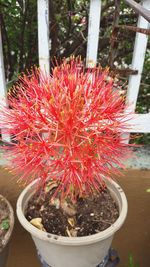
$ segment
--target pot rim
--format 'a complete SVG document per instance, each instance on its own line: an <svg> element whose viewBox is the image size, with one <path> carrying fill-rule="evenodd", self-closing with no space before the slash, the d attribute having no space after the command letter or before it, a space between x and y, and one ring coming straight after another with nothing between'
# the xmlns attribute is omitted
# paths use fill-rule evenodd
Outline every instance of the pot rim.
<svg viewBox="0 0 150 267"><path fill-rule="evenodd" d="M5 243L4 241L4 246L3 246L1 251L0 249L0 252L3 251L9 241L10 238L14 227L14 212L12 207L9 201L1 194L0 193L0 197L2 197L6 203L9 209L10 215L9 213L10 217L9 215L10 222L10 226L4 237Z"/></svg>
<svg viewBox="0 0 150 267"><path fill-rule="evenodd" d="M126 197L124 192L120 186L114 181L112 180L108 180L104 179L110 191L112 191L116 197L116 199L119 205L119 197L121 203L120 214L117 220L109 227L103 231L100 232L92 235L81 237L70 237L60 236L46 232L43 231L38 229L34 226L25 218L23 210L23 202L26 198L26 203L27 201L27 195L29 194L28 191L30 191L30 196L32 195L36 182L37 184L38 179L36 179L27 186L21 193L17 201L17 216L22 226L34 237L56 244L73 246L82 245L86 245L98 242L110 237L111 236L113 236L116 231L118 231L124 222L127 215L128 206ZM109 188L110 185L114 189ZM29 197L28 196L28 200L31 198Z"/></svg>

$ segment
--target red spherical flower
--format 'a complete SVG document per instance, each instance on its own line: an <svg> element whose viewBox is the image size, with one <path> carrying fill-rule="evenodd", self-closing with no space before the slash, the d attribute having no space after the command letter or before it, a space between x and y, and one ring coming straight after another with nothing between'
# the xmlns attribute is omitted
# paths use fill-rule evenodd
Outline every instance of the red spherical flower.
<svg viewBox="0 0 150 267"><path fill-rule="evenodd" d="M0 127L3 128L12 135L12 146L8 149L6 149L11 161L11 167L21 178L27 181L38 178L43 185L47 179L56 180L59 185L58 189L63 195L86 194L100 189L103 184L103 176L110 178L113 173L119 173L117 166L123 167L121 161L127 154L128 147L123 141L121 137L128 127L128 119L125 110L125 103L124 99L120 94L120 86L117 87L114 81L109 75L108 70L103 70L96 68L88 71L82 66L82 62L78 59L71 59L69 63L65 59L61 65L54 68L52 75L48 75L37 68L31 71L30 75L22 75L14 89L17 95L10 94L8 98L9 108L5 107L1 107L0 114Z"/></svg>

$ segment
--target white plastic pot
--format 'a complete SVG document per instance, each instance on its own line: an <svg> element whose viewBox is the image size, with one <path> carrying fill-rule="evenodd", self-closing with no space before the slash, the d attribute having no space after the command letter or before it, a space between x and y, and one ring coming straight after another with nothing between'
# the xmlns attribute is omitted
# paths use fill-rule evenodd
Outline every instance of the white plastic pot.
<svg viewBox="0 0 150 267"><path fill-rule="evenodd" d="M45 262L52 267L93 267L97 266L101 262L102 262L108 251L111 245L114 234L123 224L127 214L127 202L126 197L123 191L117 183L113 181L105 181L113 197L119 206L119 210L120 214L118 218L115 223L105 230L99 233L90 236L80 237L67 237L59 236L47 233L40 230L35 227L28 222L24 215L24 212L28 201L31 197L35 191L36 185L37 180L26 187L22 192L17 202L17 215L20 222L25 229L31 234L34 241L37 249Z"/></svg>

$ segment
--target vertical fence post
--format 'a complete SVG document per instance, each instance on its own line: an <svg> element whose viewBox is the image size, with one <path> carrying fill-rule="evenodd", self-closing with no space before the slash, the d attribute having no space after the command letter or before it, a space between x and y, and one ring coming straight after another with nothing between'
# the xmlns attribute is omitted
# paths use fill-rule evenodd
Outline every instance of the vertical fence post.
<svg viewBox="0 0 150 267"><path fill-rule="evenodd" d="M86 66L89 67L93 67L96 65L97 61L98 46L99 36L100 19L101 13L101 0L91 0L90 3L89 19L88 28L88 36L87 47L86 62Z"/></svg>
<svg viewBox="0 0 150 267"><path fill-rule="evenodd" d="M49 0L39 0L37 1L38 9L38 46L39 60L39 64L40 68L48 73L49 73L50 69L50 64L49 45L50 44L49 37Z"/></svg>
<svg viewBox="0 0 150 267"><path fill-rule="evenodd" d="M128 88L127 95L127 103L131 104L130 105L129 111L133 112L134 114L136 106L136 105L140 87L141 77L143 69L145 56L146 52L147 45L148 41L148 36L144 35L146 34L138 33L137 31L136 35L134 47L133 56L132 60L131 69L136 70L138 70L138 74L136 75L130 75L129 78ZM148 29L149 27L149 23L146 19L139 15L137 27L142 28ZM150 1L148 0L143 0L142 2L142 6L147 9L150 10ZM126 137L129 141L129 134L127 134ZM141 119L142 121L142 117L141 115Z"/></svg>
<svg viewBox="0 0 150 267"><path fill-rule="evenodd" d="M5 74L4 69L3 54L2 42L1 27L0 28L0 104L6 105L6 89ZM10 142L10 137L9 135L4 133L3 129L1 129L2 141Z"/></svg>
<svg viewBox="0 0 150 267"><path fill-rule="evenodd" d="M127 96L127 101L131 103L132 105L132 111L134 111L136 106L137 99L139 91L141 79L146 51L147 46L148 38L149 37L144 34L140 33L137 32L136 35L134 49L132 62L131 69L136 70L138 70L138 74L136 75L130 75L129 80ZM149 22L143 18L144 17L139 16L137 27L142 28L148 29L149 27ZM150 1L148 0L144 0L143 2L143 6L148 9L150 9Z"/></svg>

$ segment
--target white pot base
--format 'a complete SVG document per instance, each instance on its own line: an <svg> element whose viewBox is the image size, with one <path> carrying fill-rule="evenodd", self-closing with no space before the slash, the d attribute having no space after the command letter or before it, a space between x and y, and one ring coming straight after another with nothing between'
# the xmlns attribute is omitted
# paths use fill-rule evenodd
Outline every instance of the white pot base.
<svg viewBox="0 0 150 267"><path fill-rule="evenodd" d="M96 267L115 267L119 264L120 260L117 253L114 249L110 248L107 255L106 256L102 262L97 266ZM41 267L51 267L53 266L49 266L42 258L42 257L38 251L37 250L38 257L40 261L41 265ZM92 266L94 267L96 266Z"/></svg>

